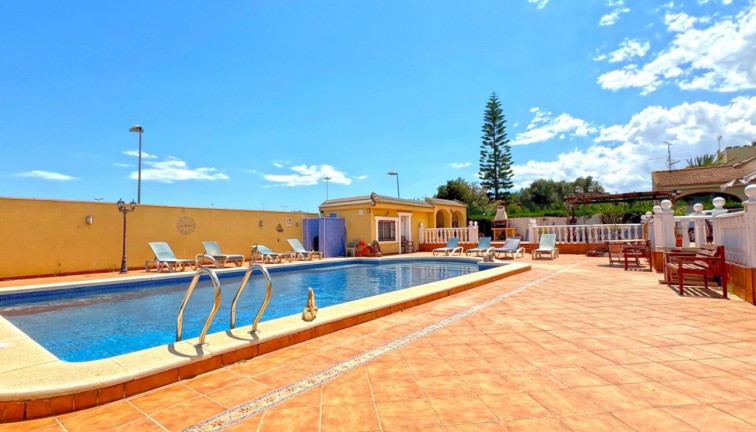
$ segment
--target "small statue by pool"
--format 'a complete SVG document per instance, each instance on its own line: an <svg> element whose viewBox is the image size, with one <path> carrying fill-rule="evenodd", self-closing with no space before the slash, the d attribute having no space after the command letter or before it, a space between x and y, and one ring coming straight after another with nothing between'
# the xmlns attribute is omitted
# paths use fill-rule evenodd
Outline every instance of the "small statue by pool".
<svg viewBox="0 0 756 432"><path fill-rule="evenodd" d="M483 258L483 262L494 262L494 251L492 250L490 250L484 254Z"/></svg>
<svg viewBox="0 0 756 432"><path fill-rule="evenodd" d="M308 322L313 321L316 317L318 309L315 303L313 288L309 287L308 290L308 297L306 305L303 311L302 318L303 320Z"/></svg>

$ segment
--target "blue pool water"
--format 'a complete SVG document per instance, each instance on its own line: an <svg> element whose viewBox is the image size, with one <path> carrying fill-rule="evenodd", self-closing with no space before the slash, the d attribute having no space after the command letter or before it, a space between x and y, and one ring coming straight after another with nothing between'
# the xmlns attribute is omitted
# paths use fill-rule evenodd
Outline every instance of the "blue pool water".
<svg viewBox="0 0 756 432"><path fill-rule="evenodd" d="M189 274L183 281L152 281L141 283L124 283L80 289L71 289L14 295L0 295L0 314L60 359L66 361L77 362L101 359L175 342L176 315L191 278ZM301 313L306 301L308 287L313 287L318 307L325 307L478 271L478 263L446 260L405 260L393 263L353 262L317 264L298 270L269 266L273 285L273 294L261 321ZM203 276L185 310L183 329L183 339L197 337L212 306L213 290L209 277ZM250 326L265 294L264 278L255 271L237 306L237 327ZM222 295L221 306L208 333L229 330L230 304L241 282L243 271L220 274Z"/></svg>

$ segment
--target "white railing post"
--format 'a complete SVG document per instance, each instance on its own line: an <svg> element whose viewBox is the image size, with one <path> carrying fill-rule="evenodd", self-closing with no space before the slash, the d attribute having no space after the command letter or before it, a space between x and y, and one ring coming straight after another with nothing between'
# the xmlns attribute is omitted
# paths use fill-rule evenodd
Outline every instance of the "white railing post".
<svg viewBox="0 0 756 432"><path fill-rule="evenodd" d="M538 235L537 232L537 220L535 219L529 219L528 224L528 241L531 243L538 243L539 241Z"/></svg>
<svg viewBox="0 0 756 432"><path fill-rule="evenodd" d="M478 229L477 222L469 221L468 230L469 242L478 242L479 237L478 236Z"/></svg>
<svg viewBox="0 0 756 432"><path fill-rule="evenodd" d="M663 200L660 206L654 206L655 218L655 225L657 244L658 247L672 248L676 246L675 239L675 229L674 214L671 209L672 203L668 200Z"/></svg>
<svg viewBox="0 0 756 432"><path fill-rule="evenodd" d="M694 233L695 237L694 240L697 248L706 243L706 221L703 219L696 219L694 223ZM703 211L703 204L697 203L693 205L694 211L693 216L704 216Z"/></svg>
<svg viewBox="0 0 756 432"><path fill-rule="evenodd" d="M728 210L724 209L725 199L721 197L715 197L712 201L714 208L712 211L712 216L715 218L720 215L726 214ZM723 245L723 240L721 236L721 231L715 230L713 240L714 244Z"/></svg>
<svg viewBox="0 0 756 432"><path fill-rule="evenodd" d="M424 224L421 222L419 226L419 243L428 243L426 237L425 238L425 233Z"/></svg>
<svg viewBox="0 0 756 432"><path fill-rule="evenodd" d="M745 217L745 232L747 264L750 268L756 268L756 184L750 184L745 189L745 193L748 198L743 204Z"/></svg>

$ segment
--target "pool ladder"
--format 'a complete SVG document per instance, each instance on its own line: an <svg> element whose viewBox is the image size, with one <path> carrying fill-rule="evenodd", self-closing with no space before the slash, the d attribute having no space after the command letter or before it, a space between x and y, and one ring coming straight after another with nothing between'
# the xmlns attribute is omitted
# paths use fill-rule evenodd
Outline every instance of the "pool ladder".
<svg viewBox="0 0 756 432"><path fill-rule="evenodd" d="M176 343L182 340L183 319L184 311L188 302L192 295L196 285L203 273L210 277L214 290L214 299L213 306L203 326L199 336L199 345L204 345L207 332L220 306L221 294L220 283L215 271L205 267L200 267L196 271L194 276L187 290L178 312L176 330ZM253 333L257 332L258 323L268 304L272 293L272 284L270 275L266 268L260 264L251 262L235 295L231 305L230 324L231 329L235 328L236 314L237 304L246 285L255 269L259 270L262 274L266 282L266 296L257 313L253 322L251 332ZM207 254L201 257L216 263L215 259Z"/></svg>

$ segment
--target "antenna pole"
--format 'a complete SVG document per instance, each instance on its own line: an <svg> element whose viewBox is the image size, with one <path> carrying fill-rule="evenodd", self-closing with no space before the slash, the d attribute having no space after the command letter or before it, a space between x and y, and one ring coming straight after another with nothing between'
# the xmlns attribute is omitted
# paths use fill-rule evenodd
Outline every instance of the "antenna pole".
<svg viewBox="0 0 756 432"><path fill-rule="evenodd" d="M718 154L721 153L721 143L722 137L720 134L717 138L718 146Z"/></svg>

